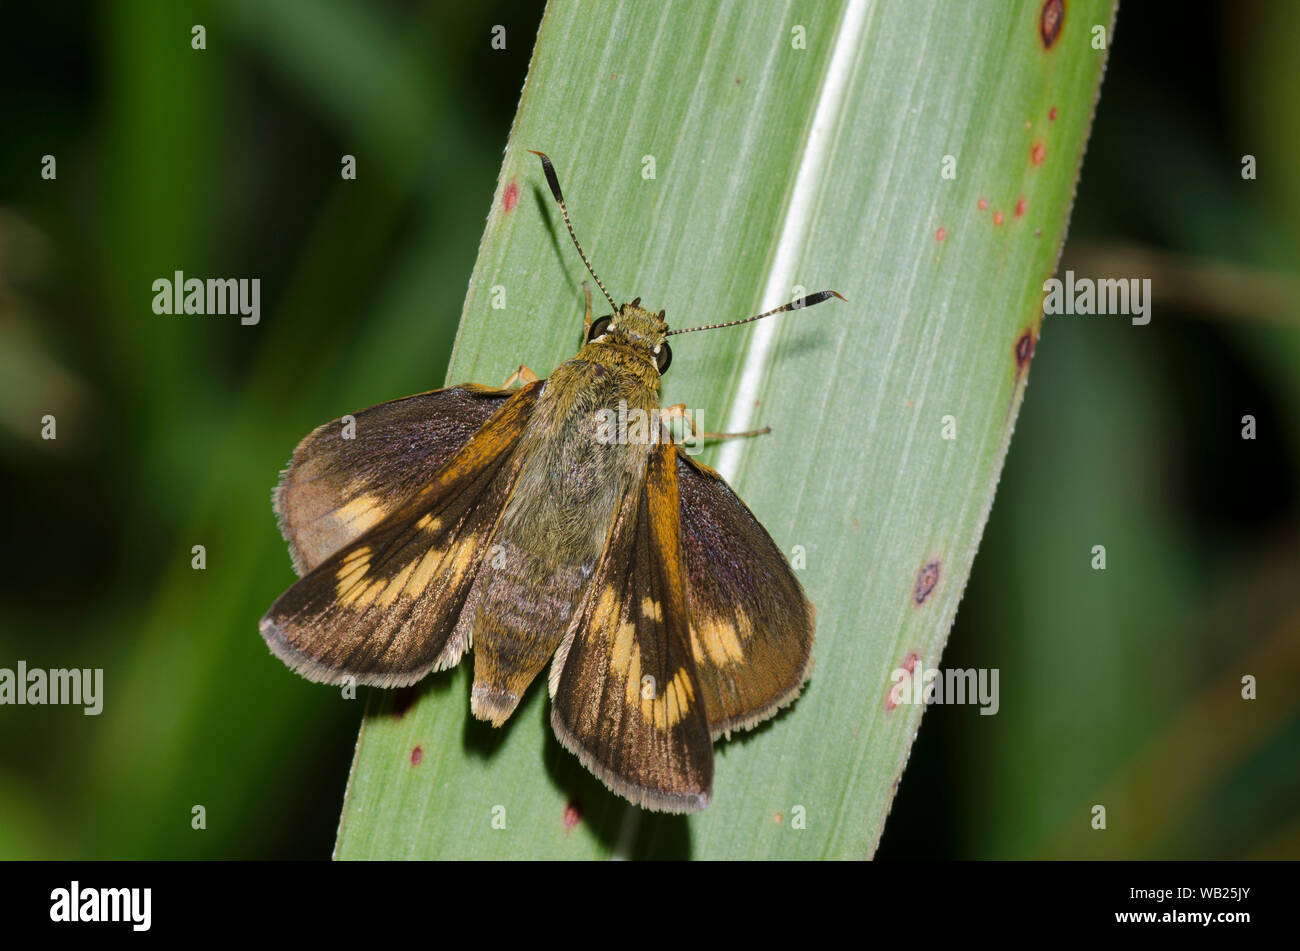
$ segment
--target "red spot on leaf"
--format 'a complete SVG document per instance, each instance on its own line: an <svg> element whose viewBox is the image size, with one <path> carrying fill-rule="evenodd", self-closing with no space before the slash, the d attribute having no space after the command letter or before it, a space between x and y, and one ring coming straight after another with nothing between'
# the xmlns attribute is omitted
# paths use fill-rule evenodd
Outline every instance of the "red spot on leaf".
<svg viewBox="0 0 1300 951"><path fill-rule="evenodd" d="M919 606L925 602L939 582L941 571L941 563L938 559L930 561L923 565L918 575L914 590L914 603Z"/></svg>
<svg viewBox="0 0 1300 951"><path fill-rule="evenodd" d="M942 226L936 229L935 236L936 241L941 242L945 239L947 233L945 228Z"/></svg>
<svg viewBox="0 0 1300 951"><path fill-rule="evenodd" d="M1050 121L1055 121L1057 117L1058 112L1057 107L1053 106L1049 111L1048 117Z"/></svg>
<svg viewBox="0 0 1300 951"><path fill-rule="evenodd" d="M566 805L563 815L563 822L566 832L569 832L578 825L582 817L581 809L579 803L575 800L570 800Z"/></svg>
<svg viewBox="0 0 1300 951"><path fill-rule="evenodd" d="M1064 0L1045 0L1040 13L1040 36L1045 50L1050 50L1055 44L1061 32L1065 15L1065 5Z"/></svg>
<svg viewBox="0 0 1300 951"><path fill-rule="evenodd" d="M907 673L907 679L896 679L897 674L891 675L891 683L884 702L884 708L886 712L892 712L899 705L905 685L916 675L920 655L915 652L911 652L903 659L902 668Z"/></svg>
<svg viewBox="0 0 1300 951"><path fill-rule="evenodd" d="M1017 366L1017 373L1025 369L1032 358L1035 346L1035 341L1032 328L1025 330L1017 340L1014 349L1014 353Z"/></svg>
<svg viewBox="0 0 1300 951"><path fill-rule="evenodd" d="M1033 142L1030 155L1031 163L1035 166L1041 165L1045 158L1046 152L1044 143L1040 140Z"/></svg>
<svg viewBox="0 0 1300 951"><path fill-rule="evenodd" d="M1003 224L1004 218L1002 211L998 210L994 212L993 219L994 226L1000 226Z"/></svg>
<svg viewBox="0 0 1300 951"><path fill-rule="evenodd" d="M417 745L412 751L410 755L411 766L418 766L422 760L423 752L421 746Z"/></svg>
<svg viewBox="0 0 1300 951"><path fill-rule="evenodd" d="M980 198L977 202L977 206L978 210L983 211L987 209L988 205L988 201L984 198Z"/></svg>
<svg viewBox="0 0 1300 951"><path fill-rule="evenodd" d="M777 812L774 817L775 824L781 824L783 821L783 815L781 812Z"/></svg>
<svg viewBox="0 0 1300 951"><path fill-rule="evenodd" d="M518 203L519 189L517 183L512 181L508 186L503 196L503 205L504 211L508 213L514 209Z"/></svg>
<svg viewBox="0 0 1300 951"><path fill-rule="evenodd" d="M1024 215L1026 208L1026 200L1022 195L1018 200L1015 206L1014 213L1016 217L1021 217Z"/></svg>

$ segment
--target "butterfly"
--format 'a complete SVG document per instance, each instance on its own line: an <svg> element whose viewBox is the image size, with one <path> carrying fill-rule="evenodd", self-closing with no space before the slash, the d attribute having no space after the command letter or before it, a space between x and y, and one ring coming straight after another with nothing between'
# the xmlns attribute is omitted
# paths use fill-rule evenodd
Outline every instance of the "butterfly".
<svg viewBox="0 0 1300 951"><path fill-rule="evenodd" d="M454 666L473 648L472 714L501 727L547 662L552 725L558 740L612 791L647 809L680 813L704 809L712 796L714 740L767 719L798 696L811 671L815 613L782 552L720 475L682 450L669 423L695 426L688 413L659 407L660 379L671 361L670 335L739 324L841 296L821 291L748 319L675 331L637 299L618 307L578 243L553 163L536 151L575 248L614 312L592 322L588 288L585 345L544 380L522 367L501 389L467 383L384 403L318 427L298 445L274 492L273 506L299 578L261 619L260 632L274 654L310 681L402 687ZM656 420L638 438L611 423L617 411Z"/></svg>

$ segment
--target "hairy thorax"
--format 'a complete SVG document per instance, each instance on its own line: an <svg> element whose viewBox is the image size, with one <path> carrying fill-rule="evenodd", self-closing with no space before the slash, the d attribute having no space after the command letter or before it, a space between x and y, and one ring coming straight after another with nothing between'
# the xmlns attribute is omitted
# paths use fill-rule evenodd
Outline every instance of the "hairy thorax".
<svg viewBox="0 0 1300 951"><path fill-rule="evenodd" d="M658 407L658 374L643 356L606 345L588 344L575 358L558 367L547 381L520 447L526 461L502 523L535 538L552 563L577 568L585 575L595 567L622 494L632 485L639 485L646 462L646 445L625 445L600 433L599 412L638 409L647 412Z"/></svg>

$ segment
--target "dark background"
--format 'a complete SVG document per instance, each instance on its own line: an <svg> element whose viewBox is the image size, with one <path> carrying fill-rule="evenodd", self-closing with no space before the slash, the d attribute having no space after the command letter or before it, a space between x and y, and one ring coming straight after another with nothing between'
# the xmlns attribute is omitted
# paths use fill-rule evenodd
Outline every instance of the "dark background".
<svg viewBox="0 0 1300 951"><path fill-rule="evenodd" d="M329 855L360 713L272 662L254 624L291 575L268 502L277 469L311 421L440 384L543 5L486 2L466 9L414 2L8 5L0 58L0 480L6 519L0 590L0 665L107 667L105 715L92 719L74 707L0 708L0 858L317 857ZM1002 670L1001 713L981 718L973 705L927 711L881 845L879 857L1300 857L1300 557L1297 492L1300 445L1300 238L1299 5L1276 2L1122 5L1062 266L1084 274L1150 275L1156 296L1152 324L1048 317L993 512L942 664ZM180 268L196 275L260 275L262 323L170 321L150 313L151 282ZM1061 564L1105 543L1109 566L1084 584ZM339 180L341 155L357 155L358 181ZM206 805L208 829L191 831L189 804ZM1259 180L1241 181L1241 155L1257 155ZM1104 834L1087 826L1094 802L1109 810ZM191 24L206 24L207 51L189 49ZM1242 675L1258 677L1260 699L1240 700ZM59 439L41 441L39 419L55 414ZM43 154L58 157L57 181L39 178ZM490 50L492 25L507 26L507 50ZM206 545L207 570L190 569L193 544ZM1257 418L1258 439L1239 438L1244 414Z"/></svg>

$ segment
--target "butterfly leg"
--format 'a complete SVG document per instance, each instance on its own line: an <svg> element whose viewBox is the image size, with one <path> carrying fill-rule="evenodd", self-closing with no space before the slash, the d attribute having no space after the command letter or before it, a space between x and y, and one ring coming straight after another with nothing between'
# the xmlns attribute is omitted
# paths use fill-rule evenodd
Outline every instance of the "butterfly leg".
<svg viewBox="0 0 1300 951"><path fill-rule="evenodd" d="M741 432L729 433L700 432L690 411L686 409L685 404L678 404L661 409L660 414L661 421L667 432L667 424L675 419L679 419L689 426L692 437L699 439L715 439L746 438L770 433L770 427Z"/></svg>
<svg viewBox="0 0 1300 951"><path fill-rule="evenodd" d="M501 389L506 389L518 382L524 385L537 381L539 378L530 368L522 364L513 372L502 385Z"/></svg>

